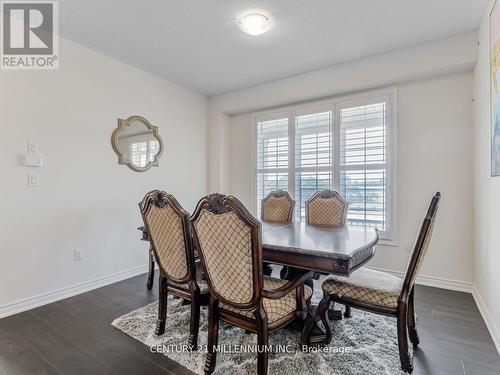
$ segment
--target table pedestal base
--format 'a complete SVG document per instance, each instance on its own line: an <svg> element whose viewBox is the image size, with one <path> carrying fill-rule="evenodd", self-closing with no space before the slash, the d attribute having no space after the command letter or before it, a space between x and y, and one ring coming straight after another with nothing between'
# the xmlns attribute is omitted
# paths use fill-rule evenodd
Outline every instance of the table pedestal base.
<svg viewBox="0 0 500 375"><path fill-rule="evenodd" d="M323 327L318 324L321 320L318 313L316 305L311 305L310 308L314 316L314 320L309 336L308 341L308 345L313 346L322 346L327 344L326 339L326 333ZM337 321L343 319L343 314L341 309L337 309L333 306L331 306L328 311L328 316L330 321Z"/></svg>
<svg viewBox="0 0 500 375"><path fill-rule="evenodd" d="M326 345L326 333L324 329L318 323L320 322L320 318L318 314L318 305L311 305L310 310L314 317L313 324L306 342L308 346L321 346Z"/></svg>
<svg viewBox="0 0 500 375"><path fill-rule="evenodd" d="M310 328L309 336L306 340L306 345L317 346L326 344L326 333L323 327L318 324L321 320L317 310L317 305L311 305L309 309L314 318ZM303 271L292 267L283 267L280 273L280 278L288 280L292 280L298 277ZM339 320L343 318L342 310L338 309L335 309L335 305L332 303L328 311L328 316L330 321ZM305 323L296 321L298 322L292 325L292 328L298 328L303 329ZM309 280L304 283L314 290L314 284L313 280Z"/></svg>

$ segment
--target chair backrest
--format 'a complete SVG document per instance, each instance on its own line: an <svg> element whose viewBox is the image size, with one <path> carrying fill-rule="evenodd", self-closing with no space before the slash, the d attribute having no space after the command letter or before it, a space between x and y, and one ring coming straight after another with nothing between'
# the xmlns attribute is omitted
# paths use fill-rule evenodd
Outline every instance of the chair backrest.
<svg viewBox="0 0 500 375"><path fill-rule="evenodd" d="M288 223L292 222L293 218L293 214L295 202L288 192L281 190L271 191L261 202L261 217L262 221L278 223Z"/></svg>
<svg viewBox="0 0 500 375"><path fill-rule="evenodd" d="M348 203L337 192L329 190L324 190L314 194L305 204L305 211L306 221L309 225L333 227L345 225L348 211Z"/></svg>
<svg viewBox="0 0 500 375"><path fill-rule="evenodd" d="M190 220L194 231L195 244L199 252L207 281L211 294L222 303L235 307L248 309L256 306L259 302L263 283L262 266L261 225L259 221L252 216L237 198L220 194L211 194L200 200Z"/></svg>
<svg viewBox="0 0 500 375"><path fill-rule="evenodd" d="M178 283L186 283L190 280L195 277L194 260L194 256L189 224L189 214L184 210L173 196L163 191L153 190L145 195L143 200L139 204L144 223L149 235L153 250L161 272L170 279Z"/></svg>
<svg viewBox="0 0 500 375"><path fill-rule="evenodd" d="M440 192L437 192L432 199L421 227L419 234L415 243L413 251L408 264L402 290L400 299L405 299L411 291L415 283L416 278L428 250L434 226L436 216L441 196Z"/></svg>

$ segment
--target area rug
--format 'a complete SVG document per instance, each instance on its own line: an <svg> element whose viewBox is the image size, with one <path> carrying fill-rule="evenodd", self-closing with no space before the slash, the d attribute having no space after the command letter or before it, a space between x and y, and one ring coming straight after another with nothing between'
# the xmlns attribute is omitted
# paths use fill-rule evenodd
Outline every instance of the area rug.
<svg viewBox="0 0 500 375"><path fill-rule="evenodd" d="M353 309L351 318L333 322L334 337L331 343L320 352L316 351L302 352L299 347L300 331L292 328L281 329L270 334L269 374L273 375L311 374L366 375L369 368L369 374L403 374L400 367L395 319L368 313ZM188 352L183 345L187 344L189 331L190 306L182 304L179 299L168 299L166 333L157 337L154 332L157 313L157 303L153 303L133 311L118 318L112 322L113 326L148 346L153 353L161 353L197 374L203 374L207 340L207 308L202 306L199 336L200 351ZM221 322L219 333L219 344L222 351L218 353L215 375L225 374L237 375L256 374L256 362L257 354L250 349L256 345L256 335Z"/></svg>

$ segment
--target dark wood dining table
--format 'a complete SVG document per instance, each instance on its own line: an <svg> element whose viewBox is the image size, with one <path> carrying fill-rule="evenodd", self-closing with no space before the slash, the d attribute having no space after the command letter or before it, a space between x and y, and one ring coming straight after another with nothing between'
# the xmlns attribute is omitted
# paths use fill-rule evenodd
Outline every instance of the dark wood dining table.
<svg viewBox="0 0 500 375"><path fill-rule="evenodd" d="M350 226L328 227L320 227L308 225L303 222L296 222L288 224L275 224L262 222L262 237L263 259L266 263L276 264L299 270L311 270L324 275L334 274L347 277L354 271L365 264L374 256L375 246L379 240L377 230L371 227ZM309 342L314 345L323 342L325 338L323 329L316 324L312 329ZM153 285L154 263L150 265L150 275L148 279L148 289ZM139 228L142 232L142 239L148 241L148 235L143 226ZM149 262L153 262L151 254Z"/></svg>
<svg viewBox="0 0 500 375"><path fill-rule="evenodd" d="M265 262L316 271L323 274L332 274L344 276L349 276L351 272L368 262L374 256L374 247L378 241L378 235L376 229L369 227L350 226L328 227L320 227L308 225L303 222L298 222L287 224L280 224L262 223L262 237L263 257Z"/></svg>

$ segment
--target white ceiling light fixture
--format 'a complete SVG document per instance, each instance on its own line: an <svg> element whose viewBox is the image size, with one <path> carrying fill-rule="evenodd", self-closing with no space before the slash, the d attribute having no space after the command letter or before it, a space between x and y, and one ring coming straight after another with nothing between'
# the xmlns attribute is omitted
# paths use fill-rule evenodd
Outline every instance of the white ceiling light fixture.
<svg viewBox="0 0 500 375"><path fill-rule="evenodd" d="M242 17L238 20L238 24L242 31L250 35L256 36L264 33L268 31L272 26L271 21L269 17L265 15L257 13L252 13L254 14L249 14Z"/></svg>

